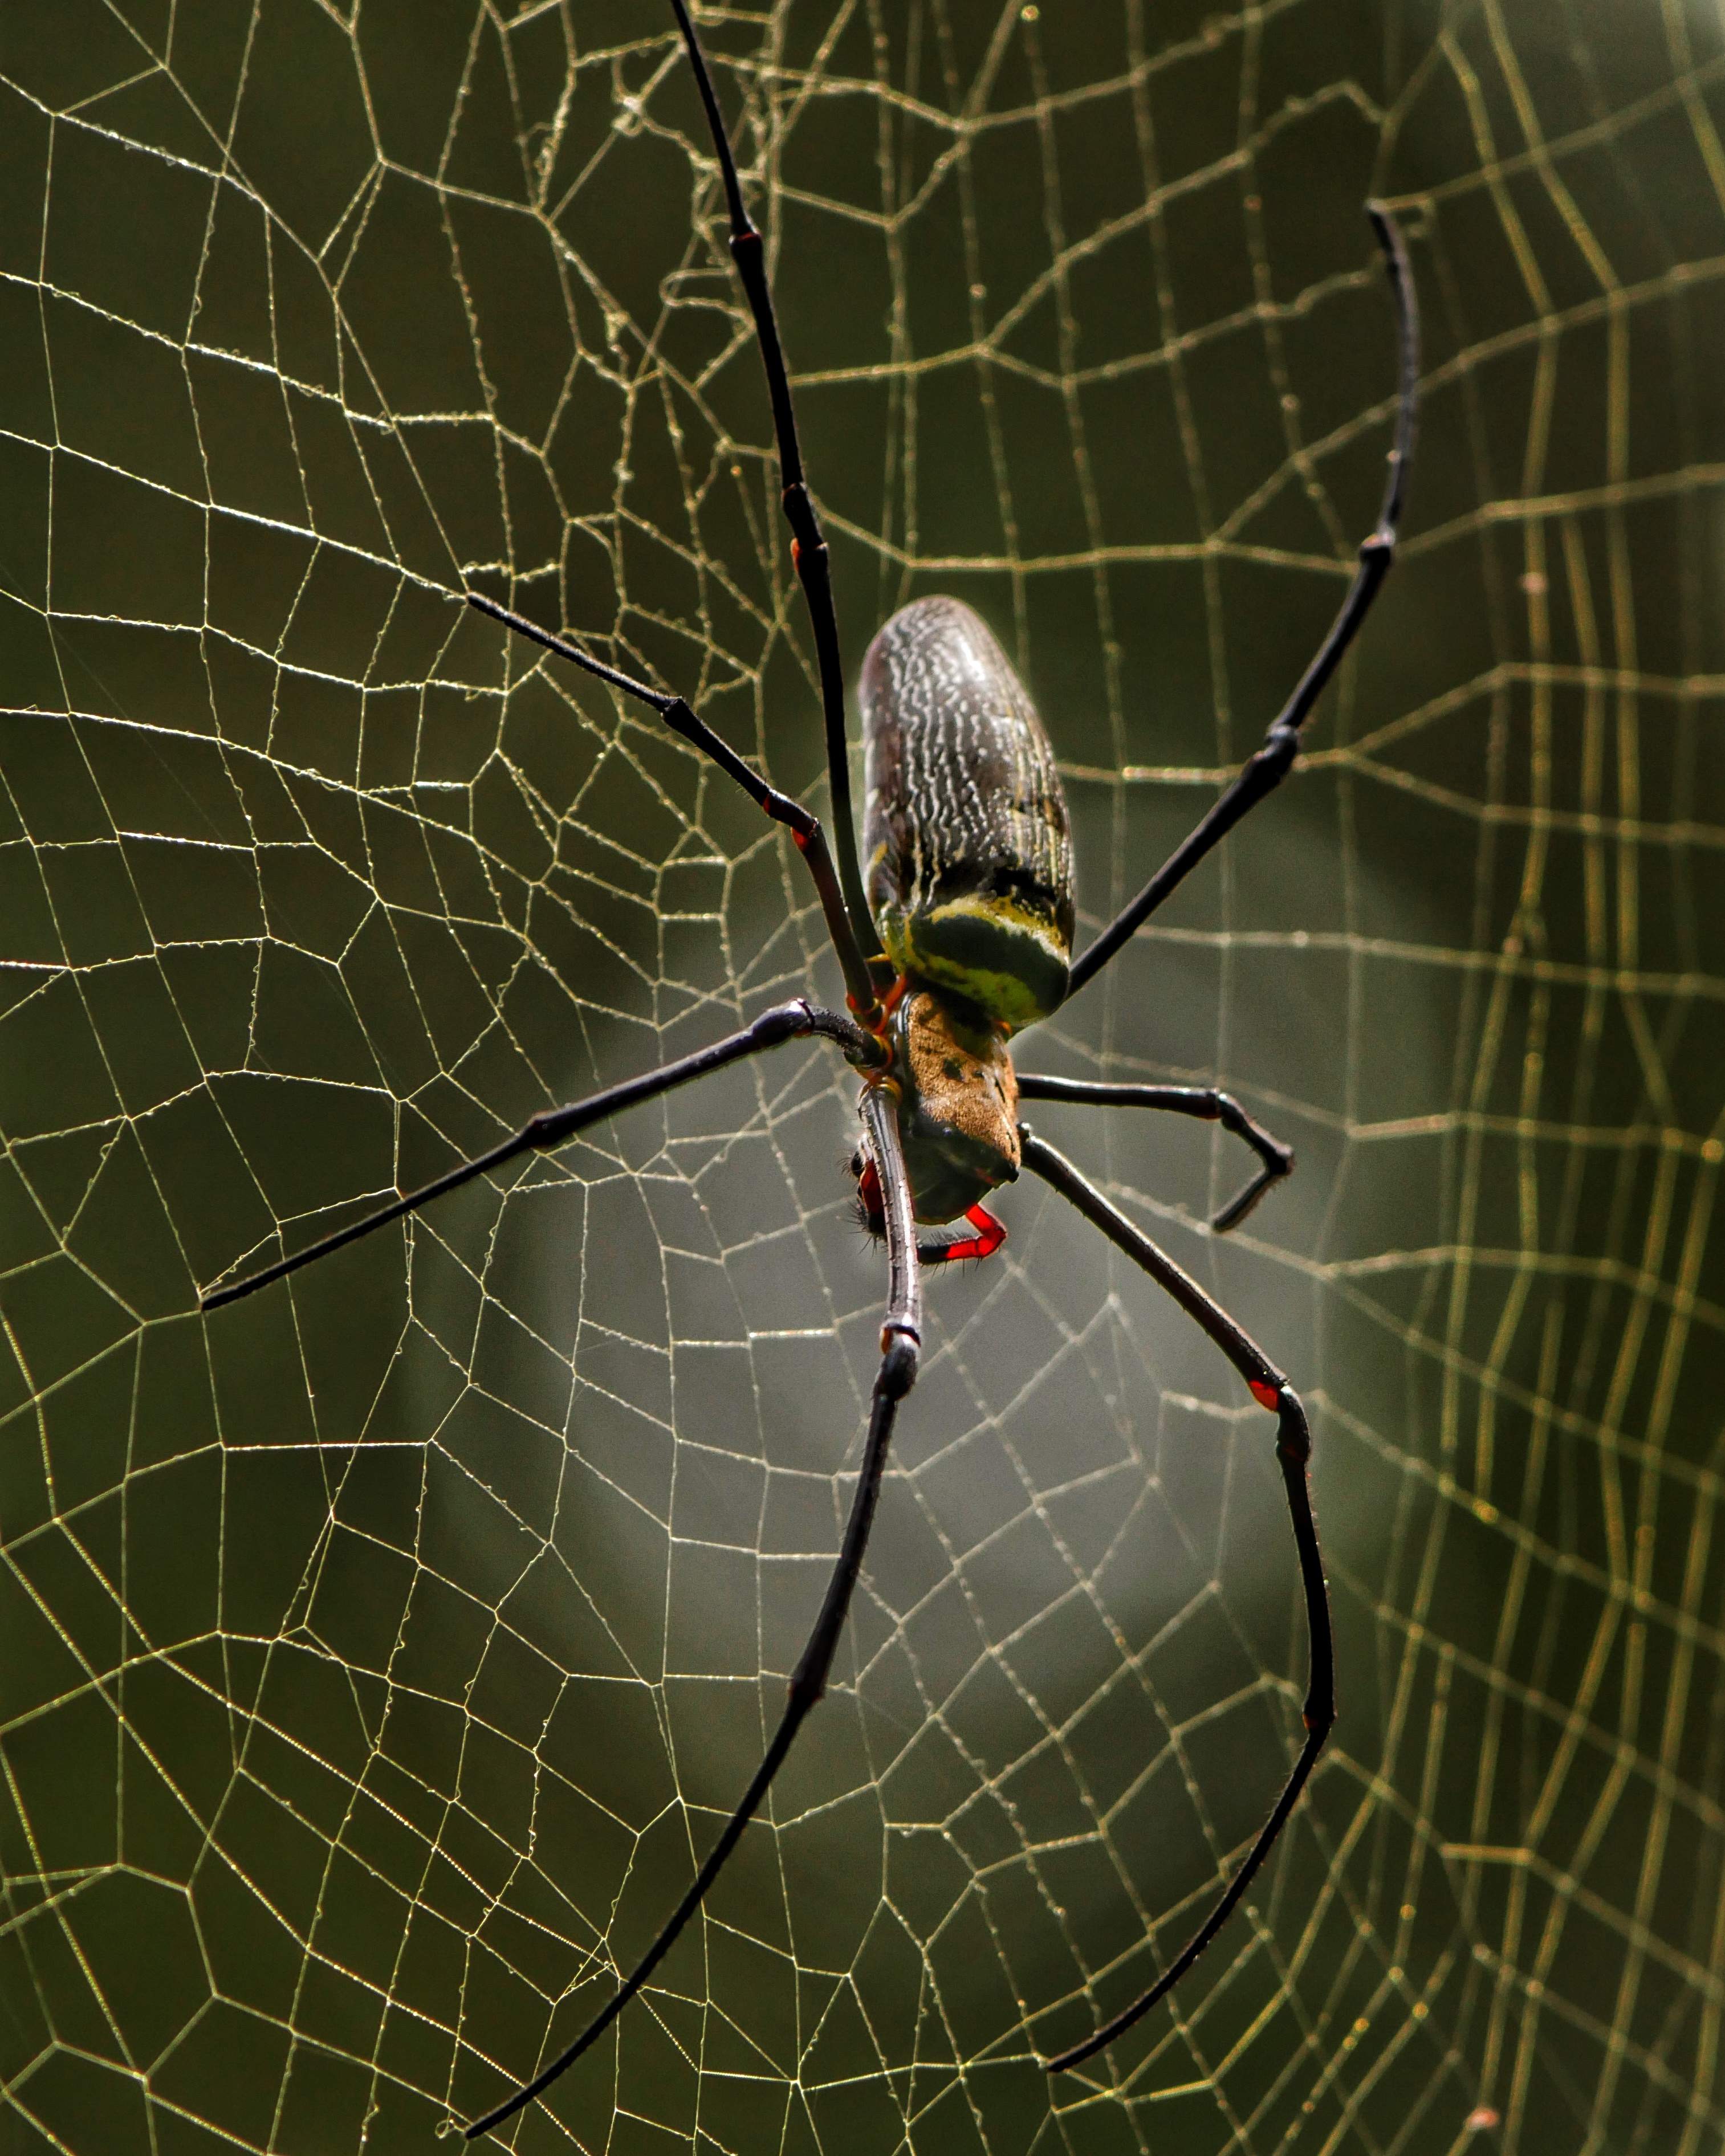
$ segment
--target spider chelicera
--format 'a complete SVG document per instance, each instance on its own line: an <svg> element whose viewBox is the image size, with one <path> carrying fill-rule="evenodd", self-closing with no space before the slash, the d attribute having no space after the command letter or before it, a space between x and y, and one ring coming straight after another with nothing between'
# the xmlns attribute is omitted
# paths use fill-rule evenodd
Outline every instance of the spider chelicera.
<svg viewBox="0 0 1725 2156"><path fill-rule="evenodd" d="M671 0L710 127L728 207L731 252L752 315L772 404L786 516L819 656L832 811L832 848L814 815L765 783L681 699L636 681L475 591L470 606L653 710L789 830L811 873L848 993L846 1014L796 1001L766 1011L738 1034L584 1100L539 1113L507 1141L343 1229L203 1298L206 1312L251 1293L527 1152L559 1146L593 1124L789 1040L818 1035L834 1043L861 1075L861 1135L850 1162L864 1221L886 1244L890 1286L864 1456L845 1532L820 1610L794 1671L781 1722L753 1778L688 1890L634 1969L573 2043L464 2132L470 2140L490 2132L535 2098L593 2044L648 1980L699 1905L760 1805L826 1681L862 1563L897 1409L918 1374L923 1266L991 1255L1006 1233L983 1200L1026 1168L1045 1180L1170 1295L1210 1337L1277 1423L1277 1450L1300 1564L1310 1645L1304 1744L1266 1825L1202 1925L1154 1985L1090 2036L1044 2063L1060 2072L1103 2050L1178 1984L1225 1921L1276 1842L1335 1719L1329 1607L1309 1491L1310 1425L1289 1380L1224 1311L1016 1113L1027 1099L1158 1109L1219 1122L1257 1153L1258 1170L1210 1227L1230 1230L1293 1165L1293 1155L1217 1089L1080 1082L1014 1072L1010 1035L1052 1012L1095 977L1194 868L1292 767L1303 722L1356 634L1392 562L1412 445L1418 367L1417 317L1406 254L1389 215L1368 206L1396 303L1400 365L1394 439L1380 514L1337 619L1259 750L1140 893L1076 960L1070 823L1052 751L1030 701L986 625L957 601L929 597L904 608L877 634L865 660L861 690L867 773L865 891L854 834L842 666L827 549L806 484L760 238L747 213L726 129L685 0ZM931 1242L916 1229L957 1224L957 1232Z"/></svg>

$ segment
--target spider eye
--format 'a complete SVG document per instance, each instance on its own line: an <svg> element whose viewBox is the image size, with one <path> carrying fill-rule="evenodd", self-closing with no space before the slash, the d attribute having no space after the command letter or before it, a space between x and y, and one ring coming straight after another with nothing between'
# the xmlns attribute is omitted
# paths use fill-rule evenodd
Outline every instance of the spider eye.
<svg viewBox="0 0 1725 2156"><path fill-rule="evenodd" d="M855 1179L860 1180L865 1171L865 1163L862 1149L859 1147L853 1151L847 1163L849 1172Z"/></svg>

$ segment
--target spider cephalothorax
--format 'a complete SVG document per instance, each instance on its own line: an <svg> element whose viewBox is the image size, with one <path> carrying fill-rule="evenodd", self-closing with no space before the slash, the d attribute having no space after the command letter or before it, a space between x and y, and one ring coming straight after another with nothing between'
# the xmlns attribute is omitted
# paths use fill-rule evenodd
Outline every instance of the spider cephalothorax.
<svg viewBox="0 0 1725 2156"><path fill-rule="evenodd" d="M886 1030L892 1059L886 1075L870 1082L891 1086L916 1223L937 1227L964 1217L976 1231L975 1236L922 1248L924 1263L990 1255L1006 1232L982 1202L992 1189L1017 1178L1021 1163L1017 1081L1004 1029L983 1013L901 980L892 996ZM885 1236L886 1223L880 1177L864 1134L851 1158L863 1223L872 1235Z"/></svg>
<svg viewBox="0 0 1725 2156"><path fill-rule="evenodd" d="M1294 1388L1229 1315L1059 1153L1017 1120L1021 1098L1151 1108L1215 1120L1256 1152L1258 1172L1209 1224L1229 1230L1292 1165L1292 1155L1218 1089L1072 1080L1015 1072L1008 1040L1084 987L1243 815L1277 786L1295 762L1301 728L1354 636L1392 561L1413 437L1418 341L1407 259L1388 214L1370 209L1397 301L1401 365L1398 418L1384 504L1339 615L1262 745L1170 859L1076 959L1070 829L1052 749L1028 696L989 630L962 602L928 597L900 610L873 640L861 683L867 769L866 896L853 826L839 648L827 549L802 470L788 372L774 319L761 237L749 220L724 121L685 0L671 0L716 147L731 223L731 250L753 316L771 395L793 560L808 600L821 674L833 844L812 812L776 790L676 696L638 680L476 591L464 595L470 605L652 710L791 834L811 875L847 992L848 1015L798 999L763 1012L738 1033L582 1101L542 1111L513 1136L366 1217L203 1298L206 1312L247 1294L468 1182L734 1062L798 1039L831 1041L863 1075L862 1137L851 1161L865 1222L886 1240L890 1279L863 1462L831 1579L762 1762L676 1908L610 1999L557 2056L465 2129L470 2140L504 2123L587 2051L643 1988L700 1904L763 1800L804 1719L821 1697L862 1563L898 1406L915 1382L920 1351L922 1264L989 1255L1005 1233L981 1201L1027 1167L1067 1199L1199 1324L1277 1424L1276 1451L1298 1555L1311 1653L1304 1741L1268 1820L1195 1934L1141 1997L1086 2035L1070 2018L1050 2071L1064 2071L1108 2045L1178 1982L1235 1908L1290 1816L1335 1716L1331 1629L1307 1476L1310 1430ZM924 1245L915 1231L963 1218L973 1233Z"/></svg>

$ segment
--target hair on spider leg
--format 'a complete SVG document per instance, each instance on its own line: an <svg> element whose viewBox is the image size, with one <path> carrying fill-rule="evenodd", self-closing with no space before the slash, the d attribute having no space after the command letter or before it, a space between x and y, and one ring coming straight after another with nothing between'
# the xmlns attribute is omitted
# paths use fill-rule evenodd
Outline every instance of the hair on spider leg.
<svg viewBox="0 0 1725 2156"><path fill-rule="evenodd" d="M964 1211L962 1227L955 1223L953 1233L942 1240L918 1239L916 1247L918 1262L923 1268L978 1264L998 1251L1007 1239L1006 1227L979 1200ZM845 1157L845 1168L855 1179L852 1210L856 1223L870 1244L878 1247L886 1238L886 1225L880 1178L864 1142L857 1143Z"/></svg>
<svg viewBox="0 0 1725 2156"><path fill-rule="evenodd" d="M836 1157L841 1173L848 1173L854 1180L849 1210L858 1229L871 1248L877 1248L884 1242L886 1230L877 1177L860 1142L841 1150ZM871 1207L868 1178L875 1177Z"/></svg>
<svg viewBox="0 0 1725 2156"><path fill-rule="evenodd" d="M919 1260L926 1268L932 1265L940 1268L943 1276L968 1275L980 1269L993 1251L979 1246L978 1238L963 1237L945 1244L918 1243Z"/></svg>

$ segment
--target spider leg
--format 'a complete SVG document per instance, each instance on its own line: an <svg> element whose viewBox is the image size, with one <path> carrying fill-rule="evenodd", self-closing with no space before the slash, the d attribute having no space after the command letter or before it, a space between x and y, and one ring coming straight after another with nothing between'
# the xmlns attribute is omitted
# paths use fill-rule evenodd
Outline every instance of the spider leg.
<svg viewBox="0 0 1725 2156"><path fill-rule="evenodd" d="M671 1063L578 1101L536 1114L511 1138L298 1252L202 1297L199 1307L206 1312L237 1301L405 1215L523 1153L555 1147L591 1125L738 1060L795 1038L817 1034L836 1042L855 1062L869 1061L875 1044L850 1019L798 1001L770 1009L742 1030Z"/></svg>
<svg viewBox="0 0 1725 2156"><path fill-rule="evenodd" d="M809 869L821 901L827 927L845 980L848 1002L865 1024L874 1024L880 1014L872 978L853 927L819 820L798 803L769 786L697 716L685 699L655 690L479 593L469 592L466 600L472 608L653 709L669 726L696 747L729 777L771 818L788 828ZM841 856L849 820L839 826Z"/></svg>
<svg viewBox="0 0 1725 2156"><path fill-rule="evenodd" d="M1019 1097L1090 1105L1144 1107L1219 1122L1224 1128L1250 1146L1262 1163L1260 1172L1211 1219L1212 1232L1227 1233L1244 1220L1273 1183L1289 1174L1296 1163L1294 1152L1250 1117L1230 1095L1216 1089L1085 1081L1020 1073L1018 1076Z"/></svg>
<svg viewBox="0 0 1725 2156"><path fill-rule="evenodd" d="M803 474L788 372L773 306L762 237L747 214L731 144L707 64L685 0L671 2L692 67L721 173L731 227L730 249L751 309L771 403L780 466L783 506L793 536L793 557L809 613L820 674L834 832L839 880L857 943L870 952L879 947L859 871L846 739L845 685L829 556Z"/></svg>
<svg viewBox="0 0 1725 2156"><path fill-rule="evenodd" d="M1400 234L1388 213L1375 203L1367 207L1388 270L1397 310L1400 352L1398 417L1389 476L1377 526L1362 546L1353 583L1327 635L1258 750L1199 824L1109 927L1098 936L1071 967L1068 994L1075 993L1110 960L1194 868L1251 808L1280 784L1297 757L1301 727L1358 633L1394 558L1406 475L1412 460L1419 368L1419 327L1412 277Z"/></svg>
<svg viewBox="0 0 1725 2156"><path fill-rule="evenodd" d="M865 1455L841 1548L821 1608L791 1678L787 1706L759 1768L685 1894L642 1958L600 2012L557 2058L499 2105L462 2130L470 2142L490 2133L544 2092L601 2036L646 1983L701 1902L770 1788L804 1719L822 1697L866 1548L898 1404L915 1383L920 1350L922 1294L910 1190L902 1158L895 1101L882 1088L870 1086L862 1103L876 1163L881 1166L890 1279L888 1306L881 1330L881 1363L873 1390Z"/></svg>
<svg viewBox="0 0 1725 2156"><path fill-rule="evenodd" d="M1272 1848L1295 1805L1335 1719L1333 1644L1329 1605L1309 1486L1310 1428L1301 1402L1285 1377L1249 1337L1205 1291L1086 1180L1064 1157L1020 1125L1023 1160L1157 1281L1198 1322L1243 1377L1257 1401L1278 1416L1277 1452L1299 1558L1309 1643L1310 1675L1303 1714L1307 1739L1266 1825L1209 1914L1164 1974L1137 1999L1086 2040L1045 2062L1049 2072L1065 2071L1106 2048L1172 1989L1219 1931Z"/></svg>

